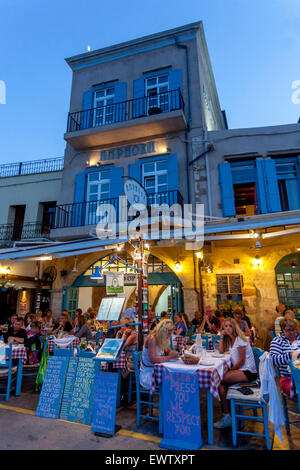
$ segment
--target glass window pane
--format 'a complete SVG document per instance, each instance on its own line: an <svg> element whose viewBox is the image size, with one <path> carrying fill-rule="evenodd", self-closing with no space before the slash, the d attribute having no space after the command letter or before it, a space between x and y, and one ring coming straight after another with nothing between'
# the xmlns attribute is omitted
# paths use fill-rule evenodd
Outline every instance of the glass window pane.
<svg viewBox="0 0 300 470"><path fill-rule="evenodd" d="M146 178L145 179L145 186L147 189L150 188L155 187L155 177L148 177Z"/></svg>
<svg viewBox="0 0 300 470"><path fill-rule="evenodd" d="M146 164L145 163L143 167L144 169L144 173L154 172L154 163L147 163Z"/></svg>
<svg viewBox="0 0 300 470"><path fill-rule="evenodd" d="M167 164L166 160L163 160L156 163L156 165L157 171L166 170L167 168Z"/></svg>
<svg viewBox="0 0 300 470"><path fill-rule="evenodd" d="M110 95L114 94L114 88L108 88L106 91L106 95Z"/></svg>
<svg viewBox="0 0 300 470"><path fill-rule="evenodd" d="M92 172L94 173L90 173L89 176L89 181L98 181L99 177L99 172Z"/></svg>
<svg viewBox="0 0 300 470"><path fill-rule="evenodd" d="M105 192L109 192L109 183L105 183L107 184L102 184L101 187L101 193Z"/></svg>
<svg viewBox="0 0 300 470"><path fill-rule="evenodd" d="M158 175L157 180L159 185L164 184L168 183L167 182L167 175L165 174L161 175Z"/></svg>
<svg viewBox="0 0 300 470"><path fill-rule="evenodd" d="M159 88L161 94L162 93L168 92L168 87L167 86L163 86ZM167 98L167 95L166 96Z"/></svg>
<svg viewBox="0 0 300 470"><path fill-rule="evenodd" d="M155 78L150 78L152 79L147 79L147 86L152 86L156 85L157 81L157 79Z"/></svg>
<svg viewBox="0 0 300 470"><path fill-rule="evenodd" d="M104 90L102 90L97 92L96 93L96 98L104 97L104 92L105 94Z"/></svg>
<svg viewBox="0 0 300 470"><path fill-rule="evenodd" d="M97 201L98 197L98 196L96 193L95 195L91 195L89 196L89 200L90 202L95 201ZM92 206L94 206L94 204L89 204Z"/></svg>
<svg viewBox="0 0 300 470"><path fill-rule="evenodd" d="M168 82L168 75L165 75L158 77L158 83L164 83Z"/></svg>
<svg viewBox="0 0 300 470"><path fill-rule="evenodd" d="M98 193L98 185L93 184L89 186L89 192L92 193Z"/></svg>

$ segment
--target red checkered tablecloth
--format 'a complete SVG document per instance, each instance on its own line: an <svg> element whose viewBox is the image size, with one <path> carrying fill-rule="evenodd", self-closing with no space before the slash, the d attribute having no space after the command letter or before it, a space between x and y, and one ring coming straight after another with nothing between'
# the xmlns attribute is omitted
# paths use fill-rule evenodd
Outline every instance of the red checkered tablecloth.
<svg viewBox="0 0 300 470"><path fill-rule="evenodd" d="M52 337L50 340L49 338L48 345L49 353L53 353L53 348L54 340ZM76 347L80 345L80 338L75 337L72 342L72 344L75 351ZM58 350L59 348L60 350L59 346L56 346ZM69 346L66 348L69 349Z"/></svg>
<svg viewBox="0 0 300 470"><path fill-rule="evenodd" d="M172 343L173 349L177 350L175 349L185 348L187 343L188 338L184 336L176 335L172 335Z"/></svg>
<svg viewBox="0 0 300 470"><path fill-rule="evenodd" d="M199 388L209 389L211 394L220 401L218 390L222 379L219 375L215 367L203 367L199 366L195 372L198 376L199 382ZM161 385L162 381L162 377L164 365L162 364L155 364L152 379L152 385L151 392L153 393L157 386ZM229 369L228 365L224 360L223 371L224 376Z"/></svg>
<svg viewBox="0 0 300 470"><path fill-rule="evenodd" d="M113 368L116 368L123 369L127 370L127 360L126 355L124 351L122 351L120 356L119 360L113 363ZM109 363L107 362L101 361L101 370L107 370L108 368Z"/></svg>
<svg viewBox="0 0 300 470"><path fill-rule="evenodd" d="M14 346L13 344L12 349L12 359L22 359L23 364L25 364L27 360L27 356L26 349L24 346Z"/></svg>

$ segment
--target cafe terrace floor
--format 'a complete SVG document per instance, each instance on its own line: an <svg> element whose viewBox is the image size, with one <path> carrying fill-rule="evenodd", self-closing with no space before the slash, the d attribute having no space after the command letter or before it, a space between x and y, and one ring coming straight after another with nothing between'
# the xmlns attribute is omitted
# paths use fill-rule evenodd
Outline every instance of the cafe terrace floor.
<svg viewBox="0 0 300 470"><path fill-rule="evenodd" d="M21 396L17 397L12 396L8 402L0 401L0 430L1 428L0 450L107 450L139 450L160 451L159 444L161 437L158 433L158 425L148 421L144 421L144 425L139 428L136 427L136 409L134 404L129 407L121 407L117 409L116 424L121 425L121 430L111 438L96 437L89 426L64 421L35 417L35 411L39 397L38 393L33 392L33 384L28 382L23 384ZM202 405L201 418L204 443L202 450L233 450L231 435L231 428L214 431L215 441L214 446L207 445L206 418L206 407ZM300 450L300 429L291 425L291 435L287 436L283 427L284 442L282 444L276 436L273 443L273 450ZM238 450L266 450L264 438L245 436L239 440ZM256 432L262 432L261 424L248 422L244 424L250 430L256 430ZM220 419L220 406L214 399L214 420ZM201 390L200 399L205 405L205 394ZM270 426L271 437L273 437L272 426Z"/></svg>

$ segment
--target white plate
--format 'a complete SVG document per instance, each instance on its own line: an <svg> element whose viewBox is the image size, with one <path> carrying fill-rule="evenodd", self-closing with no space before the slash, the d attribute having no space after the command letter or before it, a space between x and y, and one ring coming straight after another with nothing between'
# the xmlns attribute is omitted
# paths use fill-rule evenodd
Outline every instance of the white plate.
<svg viewBox="0 0 300 470"><path fill-rule="evenodd" d="M212 357L219 358L226 356L224 355L226 354L218 353L214 353L213 352Z"/></svg>
<svg viewBox="0 0 300 470"><path fill-rule="evenodd" d="M209 366L213 366L214 364L213 362L207 361L201 361L201 359L199 363L200 365Z"/></svg>

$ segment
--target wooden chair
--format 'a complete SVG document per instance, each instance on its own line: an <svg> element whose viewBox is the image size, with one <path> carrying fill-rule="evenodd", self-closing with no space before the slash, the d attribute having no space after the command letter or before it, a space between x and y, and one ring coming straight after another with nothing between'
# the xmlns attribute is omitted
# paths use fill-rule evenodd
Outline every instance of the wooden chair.
<svg viewBox="0 0 300 470"><path fill-rule="evenodd" d="M78 359L80 357L93 358L97 355L94 352L90 351L85 351L79 348L81 347L77 346L77 355Z"/></svg>
<svg viewBox="0 0 300 470"><path fill-rule="evenodd" d="M12 343L8 346L0 349L1 358L0 359L0 397L5 397L5 400L8 401L10 397L11 392L16 389L17 373L18 367L12 367Z"/></svg>
<svg viewBox="0 0 300 470"><path fill-rule="evenodd" d="M236 384L228 388L227 398L230 402L231 407L232 427L232 435L233 445L237 447L237 435L244 435L265 437L267 449L271 451L271 443L268 422L268 416L267 405L268 397L262 397L260 390L257 386L257 384L249 385L253 393L252 395L243 395L237 388L241 385L245 385L245 383L241 384ZM243 425L244 421L259 422L264 424L264 433L259 433L244 431ZM256 361L264 352L258 348L253 348L257 350L255 355ZM245 410L253 410L253 415L244 414ZM262 417L257 417L257 410L262 409ZM239 427L239 423L242 423L242 427Z"/></svg>
<svg viewBox="0 0 300 470"><path fill-rule="evenodd" d="M73 357L74 355L74 350L72 342L69 349L65 348L57 348L54 342L53 344L53 352L54 356L65 357Z"/></svg>
<svg viewBox="0 0 300 470"><path fill-rule="evenodd" d="M160 411L160 402L156 403L153 400L154 395L159 397L159 392L157 391L151 395L150 390L143 388L140 384L140 370L139 370L142 352L132 351L132 355L134 364L136 387L137 409L137 417L136 424L138 428L141 423L141 419L147 419L155 421L160 421L161 417L159 411L159 417L155 417L153 414L154 407ZM148 414L144 414L143 410L148 408Z"/></svg>

